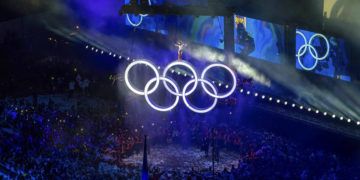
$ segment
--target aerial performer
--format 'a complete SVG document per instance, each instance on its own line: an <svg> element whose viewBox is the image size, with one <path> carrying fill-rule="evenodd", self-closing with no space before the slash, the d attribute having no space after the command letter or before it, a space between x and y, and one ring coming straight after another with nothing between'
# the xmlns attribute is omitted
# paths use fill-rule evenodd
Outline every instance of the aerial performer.
<svg viewBox="0 0 360 180"><path fill-rule="evenodd" d="M182 56L184 48L188 45L182 42L183 41L179 41L174 45L178 47L178 60L181 61L182 60Z"/></svg>

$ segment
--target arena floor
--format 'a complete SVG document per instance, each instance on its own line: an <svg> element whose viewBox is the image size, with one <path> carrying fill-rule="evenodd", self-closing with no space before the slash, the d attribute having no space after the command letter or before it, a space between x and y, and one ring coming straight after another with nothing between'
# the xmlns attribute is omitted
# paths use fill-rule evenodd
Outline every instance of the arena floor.
<svg viewBox="0 0 360 180"><path fill-rule="evenodd" d="M192 166L197 170L201 170L212 166L212 159L210 155L206 159L204 152L199 149L195 148L183 148L180 146L172 145L174 146L168 145L170 146L156 146L151 148L148 156L148 160L150 167L154 166L162 168L166 168L177 169L184 171L191 170ZM220 151L220 161L215 163L215 171L222 171L226 167L230 170L232 165L237 166L240 155L232 152ZM141 166L143 161L143 153L141 152L140 154L136 154L129 157L122 160L125 165L137 166Z"/></svg>

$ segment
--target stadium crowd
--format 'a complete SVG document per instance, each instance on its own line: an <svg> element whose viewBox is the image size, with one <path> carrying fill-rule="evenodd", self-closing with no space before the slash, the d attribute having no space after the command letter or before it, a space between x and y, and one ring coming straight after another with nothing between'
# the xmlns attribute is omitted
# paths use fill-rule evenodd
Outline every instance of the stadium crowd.
<svg viewBox="0 0 360 180"><path fill-rule="evenodd" d="M75 67L83 67L79 64L72 64L73 60L57 56L44 58L39 62L23 62L24 66L19 67L17 62L12 65L19 74L8 73L0 83L1 92L0 109L0 177L20 178L49 179L63 178L68 179L140 179L140 167L120 165L123 158L142 150L142 138L145 133L140 126L137 131L131 130L124 123L128 114L122 110L120 103L90 95L97 89L101 89L103 94L112 85L110 79L107 83L90 73L82 71ZM189 119L185 122L168 123L161 128L149 135L153 142L169 145L182 143L184 138L190 140L190 145L203 150L205 156L212 156L213 152L217 160L221 158L219 151L230 151L237 152L241 157L231 169L225 169L221 172L216 172L216 179L355 179L360 178L360 169L358 164L354 163L349 164L336 154L305 147L285 138L269 132L251 129L244 127L235 127L228 124L213 127L206 123ZM191 171L154 167L150 163L150 179L203 179L212 178L212 168L194 167ZM26 92L27 96L22 97L18 92L22 93ZM40 72L28 74L22 72ZM103 77L108 78L108 74Z"/></svg>
<svg viewBox="0 0 360 180"><path fill-rule="evenodd" d="M143 133L140 127L138 132L131 131L123 126L124 113L117 111L118 104L99 99L85 100L80 97L75 98L85 103L69 103L67 96L54 97L50 96L40 96L36 105L31 98L17 99L6 99L1 102L3 108L0 135L1 139L0 148L1 169L11 172L19 177L50 178L60 177L80 179L107 178L137 178L140 174L140 167L129 167L119 166L121 159L141 150ZM188 121L188 130L179 131L179 124L171 123L161 131L153 135L153 139L166 139L166 141L158 141L169 145L181 143L180 137L191 137L191 144L204 150L212 148L214 143L216 151L235 151L241 155L239 162L230 169L226 169L222 172L216 172L216 176L220 179L257 179L270 178L277 179L287 178L306 179L310 178L321 179L330 179L358 177L359 167L346 165L334 154L302 147L291 141L271 133L239 127L223 126L214 128L200 122ZM150 174L153 179L161 179L174 178L185 179L193 177L204 178L213 176L211 167L204 169L197 167L190 171L186 172L170 169L161 169L157 167L150 167Z"/></svg>

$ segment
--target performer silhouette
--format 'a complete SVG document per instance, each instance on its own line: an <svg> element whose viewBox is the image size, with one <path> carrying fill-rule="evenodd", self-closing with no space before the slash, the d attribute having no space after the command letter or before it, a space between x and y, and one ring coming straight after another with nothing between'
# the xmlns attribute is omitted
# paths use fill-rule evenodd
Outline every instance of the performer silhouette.
<svg viewBox="0 0 360 180"><path fill-rule="evenodd" d="M183 49L188 45L182 42L183 41L179 41L174 45L178 47L178 60L181 61L182 59Z"/></svg>

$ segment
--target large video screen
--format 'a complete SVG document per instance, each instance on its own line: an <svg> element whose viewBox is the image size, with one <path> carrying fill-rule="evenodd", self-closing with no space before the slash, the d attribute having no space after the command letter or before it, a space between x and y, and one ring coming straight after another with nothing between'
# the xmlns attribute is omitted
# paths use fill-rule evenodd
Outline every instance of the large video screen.
<svg viewBox="0 0 360 180"><path fill-rule="evenodd" d="M155 32L166 35L168 34L168 27L166 19L166 16L160 15L152 15L142 14L140 15L126 14L125 23L126 25L131 26L150 31ZM164 3L166 1L162 0L149 0L150 5L160 5ZM129 4L130 0L125 0L125 4Z"/></svg>
<svg viewBox="0 0 360 180"><path fill-rule="evenodd" d="M191 41L220 49L224 49L224 17L218 16L178 16L177 21L177 30L180 35L184 38Z"/></svg>
<svg viewBox="0 0 360 180"><path fill-rule="evenodd" d="M236 15L234 16L235 26L235 52L242 55L251 57L275 63L281 63L281 56L284 52L284 26L272 23L245 17Z"/></svg>
<svg viewBox="0 0 360 180"><path fill-rule="evenodd" d="M149 31L156 32L161 34L168 35L169 33L169 28L172 28L174 26L177 28L183 29L185 27L174 25L174 23L178 20L187 22L187 27L193 27L192 32L186 32L187 35L191 35L189 37L196 42L203 43L214 47L223 48L222 45L215 44L211 42L214 38L208 34L212 33L216 36L220 36L220 33L213 31L216 29L217 23L212 23L212 19L209 18L209 16L200 16L200 18L191 18L190 16L186 17L177 18L173 16L155 15L150 15L144 14L140 15L126 14L126 25L135 27ZM207 4L207 0L148 0L149 5L158 5L171 4L179 6L186 5L203 5ZM131 0L125 0L125 4L129 4ZM193 32L197 30L198 28L199 32ZM222 23L224 18L221 18Z"/></svg>
<svg viewBox="0 0 360 180"><path fill-rule="evenodd" d="M302 70L314 72L314 73L347 81L351 81L348 71L348 65L349 59L344 39L336 38L331 36L327 36L322 34L298 29L296 32L296 50L295 54L296 62L296 68Z"/></svg>

